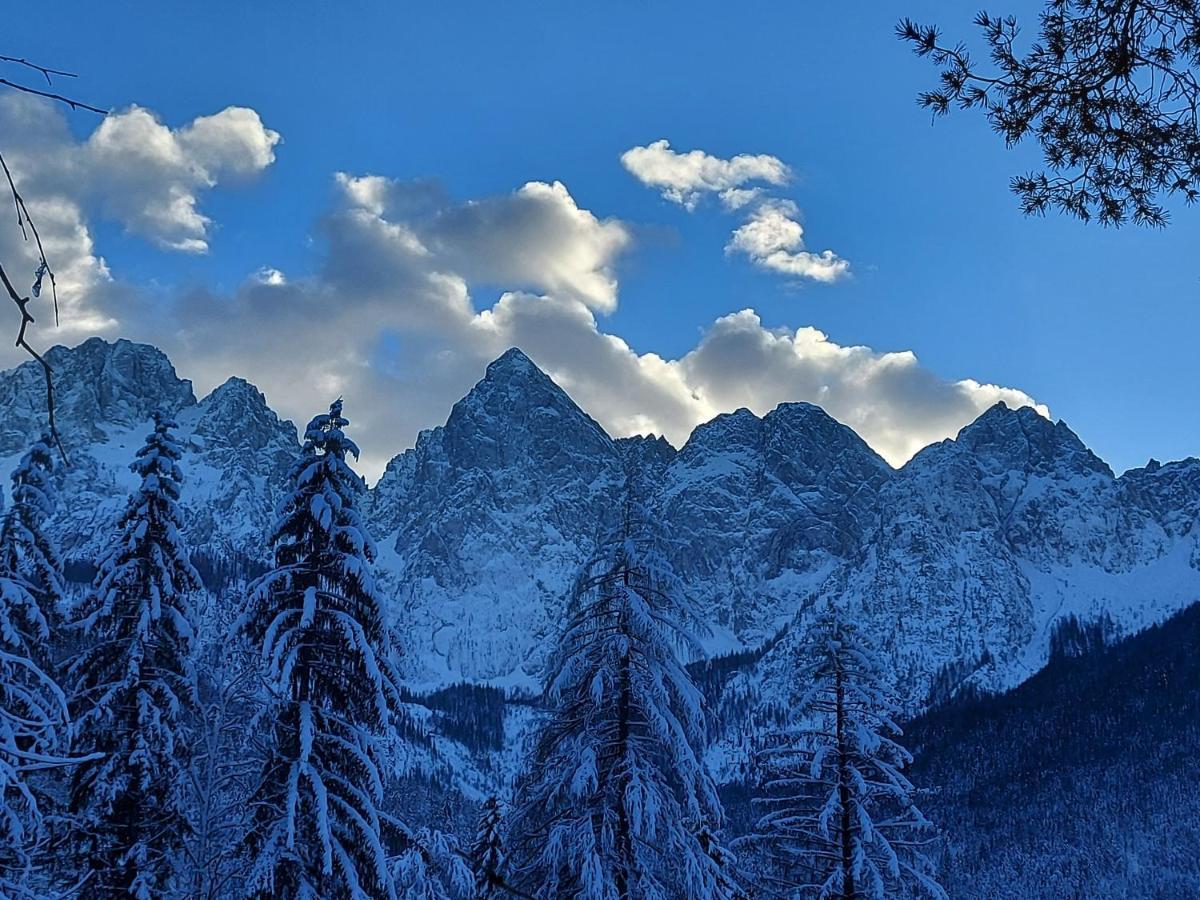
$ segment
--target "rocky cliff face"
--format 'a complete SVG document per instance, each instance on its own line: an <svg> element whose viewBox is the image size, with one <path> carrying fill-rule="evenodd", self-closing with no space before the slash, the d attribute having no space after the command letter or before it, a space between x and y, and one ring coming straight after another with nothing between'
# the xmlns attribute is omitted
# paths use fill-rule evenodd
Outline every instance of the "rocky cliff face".
<svg viewBox="0 0 1200 900"><path fill-rule="evenodd" d="M1196 566L1197 476L1200 465L1193 461L1136 470L1118 479L1063 422L1051 423L1029 408L1011 410L1001 404L991 408L953 439L926 448L881 487L859 554L835 571L821 586L817 598L859 604L878 642L894 661L897 677L910 703L919 706L936 686L946 690L966 680L990 690L1012 686L1039 669L1048 658L1050 637L1057 623L1071 614L1088 622L1108 615L1123 633L1139 629L1200 598L1200 567ZM790 637L773 650L764 665L781 678L790 664L795 642Z"/></svg>
<svg viewBox="0 0 1200 900"><path fill-rule="evenodd" d="M670 538L672 562L710 619L733 643L762 641L786 623L800 600L817 589L833 569L857 553L873 515L878 492L893 472L858 436L813 405L785 403L761 419L743 408L699 427L662 475L651 503Z"/></svg>
<svg viewBox="0 0 1200 900"><path fill-rule="evenodd" d="M599 538L617 521L624 495L625 467L619 447L519 350L512 350L490 365L482 381L453 408L445 425L420 435L414 448L393 459L373 492L371 508L387 584L396 598L395 619L409 649L410 677L420 683L466 678L536 688L547 643L557 628L572 580Z"/></svg>
<svg viewBox="0 0 1200 900"><path fill-rule="evenodd" d="M463 679L534 689L578 567L620 514L630 491L660 520L672 562L713 626L712 652L758 646L786 626L797 635L814 602L851 602L893 660L898 681L916 706L933 691L970 681L993 688L1017 683L1044 663L1055 623L1070 614L1087 621L1107 614L1119 630L1134 631L1200 598L1200 460L1148 465L1117 478L1063 423L1051 423L1029 409L992 408L953 439L927 448L900 470L890 469L857 435L811 404L784 404L762 418L741 409L699 427L680 451L658 438L612 439L521 352L513 349L492 364L478 385L452 409L445 425L421 434L415 446L394 458L366 502L380 550L381 576L414 685L440 685ZM234 377L201 401L154 347L93 339L75 348L50 351L59 376L61 425L73 462L62 474L63 504L56 525L70 556L87 559L98 553L134 479L127 469L158 405L176 413L185 447L187 536L197 550L214 559L264 559L266 537L298 445L295 426L277 418L254 387ZM42 424L40 371L26 365L0 375L0 475L5 475ZM767 653L753 687L768 700L795 665L791 635Z"/></svg>

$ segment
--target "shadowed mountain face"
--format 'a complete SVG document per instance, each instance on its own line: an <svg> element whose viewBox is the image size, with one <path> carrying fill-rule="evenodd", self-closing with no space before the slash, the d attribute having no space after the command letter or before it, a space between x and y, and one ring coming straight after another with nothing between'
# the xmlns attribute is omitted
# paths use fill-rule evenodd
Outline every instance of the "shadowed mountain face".
<svg viewBox="0 0 1200 900"><path fill-rule="evenodd" d="M445 425L420 434L414 447L396 456L368 497L367 510L380 547L381 577L414 684L437 685L465 679L534 689L576 571L600 537L617 521L628 491L637 495L659 522L673 563L713 628L708 643L714 653L760 645L824 597L858 605L866 625L894 661L896 676L913 707L921 705L936 682L944 690L966 681L993 688L1014 685L1045 664L1054 623L1071 614L1086 622L1107 614L1119 631L1133 632L1200 598L1200 461L1154 464L1117 478L1063 423L1049 423L1030 409L993 407L953 439L927 448L900 470L890 469L855 433L809 403L783 404L763 418L741 409L699 427L678 452L660 438L612 439L521 351L510 349L451 411ZM61 426L73 454L56 528L73 558L96 555L133 481L127 468L157 405L176 412L186 452L184 503L192 546L212 559L262 559L274 509L297 447L295 427L277 418L254 387L235 377L199 402L160 350L144 345L92 339L76 348L51 351L59 373ZM41 426L40 373L28 364L0 375L2 471L6 473ZM753 686L760 693L785 690L796 650L788 635L765 655Z"/></svg>

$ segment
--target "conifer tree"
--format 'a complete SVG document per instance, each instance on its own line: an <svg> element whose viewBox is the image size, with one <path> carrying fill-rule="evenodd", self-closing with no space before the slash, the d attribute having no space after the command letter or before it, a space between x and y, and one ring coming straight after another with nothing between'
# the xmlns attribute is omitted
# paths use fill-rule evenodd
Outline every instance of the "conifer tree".
<svg viewBox="0 0 1200 900"><path fill-rule="evenodd" d="M664 897L710 899L715 895L718 872L698 839L699 823L718 823L722 814L714 786L700 756L706 724L702 696L687 674L683 658L700 650L691 629L699 623L679 584L647 535L644 520L627 512L624 525L583 569L571 598L567 623L551 661L545 696L552 712L539 735L517 794L512 854L518 886L539 898L577 897L625 900Z"/></svg>
<svg viewBox="0 0 1200 900"><path fill-rule="evenodd" d="M28 651L46 673L53 674L56 652L61 636L63 618L61 606L65 592L62 564L57 545L46 529L47 521L55 514L56 490L53 479L53 452L48 434L43 435L25 453L12 473L11 503L0 526L0 572L22 583L36 603L38 615L21 617L13 623L21 632Z"/></svg>
<svg viewBox="0 0 1200 900"><path fill-rule="evenodd" d="M67 723L67 700L58 685L31 657L20 630L32 622L40 622L38 605L21 582L0 575L0 897L22 900L38 896L31 880L38 850L44 835L40 796L30 781L31 773L68 763L61 755Z"/></svg>
<svg viewBox="0 0 1200 900"><path fill-rule="evenodd" d="M717 837L709 827L702 826L697 836L701 848L710 860L714 878L714 890L711 900L749 900L750 896L739 883L735 874L737 858Z"/></svg>
<svg viewBox="0 0 1200 900"><path fill-rule="evenodd" d="M829 610L807 632L801 658L808 661L799 674L792 723L768 735L755 760L761 790L754 803L763 813L749 842L765 856L766 879L788 896L850 900L878 900L912 890L938 899L947 896L936 881L932 862L925 851L933 828L913 802L914 787L903 773L912 756L895 740L902 734L894 719L899 707L884 681L881 667L866 637L839 613Z"/></svg>
<svg viewBox="0 0 1200 900"><path fill-rule="evenodd" d="M502 808L498 797L492 795L485 802L482 808L475 842L472 848L471 861L475 879L475 897L481 900L509 896L504 887L507 862L502 832L503 822Z"/></svg>
<svg viewBox="0 0 1200 900"><path fill-rule="evenodd" d="M276 696L269 750L251 805L254 811L247 844L253 860L249 886L253 896L299 898L396 898L384 830L394 823L402 839L408 834L379 811L383 798L379 737L391 731L400 706L388 632L370 568L376 550L355 505L363 484L346 463L347 454L358 455L357 447L345 434L341 400L309 423L300 457L292 471L292 491L282 504L272 539L275 549L275 567L251 586L248 610L240 629L260 649L269 685Z"/></svg>
<svg viewBox="0 0 1200 900"><path fill-rule="evenodd" d="M185 787L188 756L185 724L196 702L192 662L193 628L191 597L202 585L181 538L179 446L172 433L175 423L164 413L155 413L153 429L130 467L142 480L118 522L112 546L100 564L78 625L85 647L70 664L74 752L101 756L75 768L70 788L71 836L87 876L80 896L99 898L119 896L160 897L171 886L175 859L188 830Z"/></svg>
<svg viewBox="0 0 1200 900"><path fill-rule="evenodd" d="M244 853L236 852L251 819L246 801L258 783L261 739L261 729L253 727L265 700L257 669L258 656L240 641L230 647L230 623L221 613L238 610L246 588L245 582L217 596L199 621L202 638L197 664L199 705L191 730L192 758L189 773L189 814L193 826L182 851L189 875L185 893L188 900L214 900L239 895L249 865Z"/></svg>

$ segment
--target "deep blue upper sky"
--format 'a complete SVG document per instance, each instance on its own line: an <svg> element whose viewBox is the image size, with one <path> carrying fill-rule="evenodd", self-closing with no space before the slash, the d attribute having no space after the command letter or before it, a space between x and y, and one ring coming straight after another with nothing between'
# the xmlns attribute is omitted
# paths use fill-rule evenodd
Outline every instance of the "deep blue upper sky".
<svg viewBox="0 0 1200 900"><path fill-rule="evenodd" d="M657 3L251 3L211 0L202 4L52 2L24 7L5 38L23 53L82 72L74 93L107 105L141 104L174 125L234 104L252 107L284 138L273 167L253 185L208 196L204 209L219 225L207 256L166 255L109 223L96 229L109 265L128 279L230 289L261 265L299 273L319 265L312 224L329 205L333 171L436 179L458 200L508 192L530 180L563 181L581 207L629 222L638 240L621 265L621 306L604 324L639 350L677 357L719 315L752 305L769 325L814 325L839 343L912 350L937 374L1019 387L1047 405L1117 469L1200 452L1194 409L1200 382L1200 210L1180 209L1165 231L1107 230L1063 218L1025 219L1007 188L1008 177L1037 163L1031 151L1007 152L977 115L959 114L933 124L913 99L936 75L891 33L901 15L941 23L950 34L973 38L970 9L957 3ZM718 156L761 152L781 158L798 174L786 192L802 209L811 250L831 247L853 263L854 277L839 283L796 285L722 251L736 222L713 203L690 214L637 182L619 163L623 150L662 138L681 150L699 148ZM1008 0L993 10L1028 15L1038 4ZM85 135L95 124L77 115L71 125Z"/></svg>

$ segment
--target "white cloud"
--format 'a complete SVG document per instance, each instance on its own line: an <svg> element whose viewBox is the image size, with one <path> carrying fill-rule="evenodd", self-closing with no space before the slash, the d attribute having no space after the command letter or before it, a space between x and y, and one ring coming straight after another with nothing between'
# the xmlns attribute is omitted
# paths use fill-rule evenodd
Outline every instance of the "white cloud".
<svg viewBox="0 0 1200 900"><path fill-rule="evenodd" d="M646 146L635 146L622 154L621 161L625 168L646 186L660 190L664 198L693 210L706 193L720 193L732 208L745 199L748 192L739 190L744 185L756 181L778 186L787 183L791 177L791 170L775 156L740 154L728 159L713 156L701 150L679 153L671 149L668 140L658 140Z"/></svg>
<svg viewBox="0 0 1200 900"><path fill-rule="evenodd" d="M279 269L263 266L254 274L253 278L260 283L272 286L281 286L287 283L286 275Z"/></svg>
<svg viewBox="0 0 1200 900"><path fill-rule="evenodd" d="M243 107L229 107L214 115L197 117L188 125L174 133L176 140L184 155L195 166L204 172L210 185L218 178L235 177L248 178L256 176L275 161L274 148L282 140L278 133L266 128L255 110Z"/></svg>
<svg viewBox="0 0 1200 900"><path fill-rule="evenodd" d="M336 178L349 204L381 219L399 220L415 251L428 257L431 266L459 273L469 280L549 293L574 300L601 311L612 311L617 306L617 281L613 264L632 241L628 229L617 220L600 220L588 210L580 209L563 183L529 182L511 194L454 204L427 183L398 183L375 176L353 177L341 172Z"/></svg>
<svg viewBox="0 0 1200 900"><path fill-rule="evenodd" d="M434 183L340 175L337 204L318 225L327 249L318 269L305 275L263 267L231 294L140 288L113 278L94 247L88 224L90 152L54 119L33 123L15 151L63 282L70 284L63 331L39 337L73 340L94 329L157 343L201 392L238 373L259 384L279 412L301 422L343 393L369 476L377 475L391 455L412 443L418 430L443 422L451 406L508 346L520 346L614 435L656 432L681 445L696 424L743 405L761 414L783 400L810 400L851 426L892 463L900 463L926 443L951 435L999 398L1017 406L1032 401L1020 391L965 381L946 381L921 366L914 355L838 345L816 329L767 329L751 309L720 318L678 359L640 352L601 326L596 314L613 309L618 299L617 263L632 241L627 225L589 212L562 184L532 182L508 194L465 202L451 201ZM170 133L148 114L132 122L160 145L148 155L168 159L181 152L213 178L251 175L269 162L274 142L219 138L226 125L243 138L255 131L242 115ZM782 220L741 237L749 252L796 254L801 234ZM28 252L0 228L0 259ZM159 211L164 190L142 187L148 207ZM181 185L169 165L165 176L147 177L150 185ZM131 207L122 213L131 221L159 221ZM36 155L67 168L40 167ZM494 300L475 296L496 289Z"/></svg>
<svg viewBox="0 0 1200 900"><path fill-rule="evenodd" d="M831 283L849 275L850 264L831 250L815 253L805 249L804 230L799 221L799 209L793 201L770 196L761 186L744 187L748 182L761 181L778 187L790 180L791 170L775 156L742 154L726 160L697 150L681 154L671 150L666 139L632 148L621 155L622 163L642 184L660 189L664 197L694 212L701 196L717 192L725 209L731 212L747 210L746 221L733 232L725 251L743 253L758 267L789 277Z"/></svg>
<svg viewBox="0 0 1200 900"><path fill-rule="evenodd" d="M800 210L790 200L770 200L759 204L744 224L735 230L727 247L727 252L742 252L760 267L783 274L829 283L849 275L849 263L830 250L815 254L804 249L804 228L797 219Z"/></svg>
<svg viewBox="0 0 1200 900"><path fill-rule="evenodd" d="M1013 407L1029 405L1048 417L1049 411L1022 391L968 380L946 381L921 365L912 351L882 352L863 346L840 346L816 328L765 329L755 311L747 309L718 319L696 347L678 362L693 393L715 412L744 406L762 415L785 400L812 401L857 432L892 465L900 465L927 444L948 437L1000 400Z"/></svg>
<svg viewBox="0 0 1200 900"><path fill-rule="evenodd" d="M439 424L492 360L510 346L520 346L614 435L659 432L681 446L695 425L742 405L762 414L786 400L810 400L851 426L895 465L929 442L950 436L999 398L1018 406L1033 403L1023 392L966 381L945 381L920 365L913 353L887 353L836 344L815 328L767 329L751 309L717 319L691 351L674 360L637 351L597 322L595 298L569 288L559 289L531 263L524 269L498 257L497 245L535 261L547 248L521 246L569 220L587 223L574 237L590 251L565 243L560 247L566 261L585 258L608 271L628 238L605 242L595 230L624 228L615 222L601 222L577 204L562 185L543 185L469 203L454 203L427 185L341 175L342 203L321 226L329 241L328 258L318 275L275 285L253 278L231 297L194 295L176 311L176 336L144 335L162 343L200 388L213 386L235 371L255 381L284 414L303 421L332 395L343 393L364 454L363 466L372 476L421 429ZM471 286L501 284L514 274L536 291L506 291L490 305L476 303ZM513 233L487 235L480 222L522 222Z"/></svg>
<svg viewBox="0 0 1200 900"><path fill-rule="evenodd" d="M119 318L113 311L130 287L114 282L106 261L97 253L90 221L93 213L113 219L129 231L147 238L160 247L196 252L206 250L212 223L197 207L203 192L221 183L251 178L271 164L280 135L266 128L253 110L232 107L172 131L147 110L136 107L100 119L94 132L82 144L73 137L60 110L46 102L10 92L0 97L0 134L5 135L2 150L32 214L55 272L63 327L42 337L59 341L116 328ZM36 268L36 249L13 224L0 227L0 256L20 282ZM43 331L51 317L47 311L34 312Z"/></svg>
<svg viewBox="0 0 1200 900"><path fill-rule="evenodd" d="M182 128L171 130L149 111L136 106L105 118L82 147L80 166L91 190L100 198L107 214L123 224L129 232L148 238L163 247L188 252L207 252L211 220L197 209L200 193L227 179L244 179L257 174L274 162L274 148L281 137L265 127L255 110L231 107L213 116L200 117Z"/></svg>

